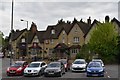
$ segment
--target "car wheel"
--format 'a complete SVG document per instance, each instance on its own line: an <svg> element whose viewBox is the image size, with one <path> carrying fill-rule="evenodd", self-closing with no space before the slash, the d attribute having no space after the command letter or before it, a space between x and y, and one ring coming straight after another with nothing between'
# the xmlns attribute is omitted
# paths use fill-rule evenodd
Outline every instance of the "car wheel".
<svg viewBox="0 0 120 80"><path fill-rule="evenodd" d="M59 77L63 76L62 75L62 72L60 72Z"/></svg>
<svg viewBox="0 0 120 80"><path fill-rule="evenodd" d="M7 72L7 76L10 76L9 72L8 74Z"/></svg>
<svg viewBox="0 0 120 80"><path fill-rule="evenodd" d="M42 74L41 70L40 72L39 70L38 76L41 76Z"/></svg>
<svg viewBox="0 0 120 80"><path fill-rule="evenodd" d="M85 76L89 77L91 76L87 75Z"/></svg>
<svg viewBox="0 0 120 80"><path fill-rule="evenodd" d="M66 68L65 71L66 73L68 70L68 68Z"/></svg>

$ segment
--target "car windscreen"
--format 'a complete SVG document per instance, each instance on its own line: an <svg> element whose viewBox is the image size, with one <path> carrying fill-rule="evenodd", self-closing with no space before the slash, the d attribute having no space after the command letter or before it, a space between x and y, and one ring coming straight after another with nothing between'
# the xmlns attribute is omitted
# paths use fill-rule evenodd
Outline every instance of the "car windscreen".
<svg viewBox="0 0 120 80"><path fill-rule="evenodd" d="M73 65L74 64L85 64L85 61L74 61Z"/></svg>
<svg viewBox="0 0 120 80"><path fill-rule="evenodd" d="M22 66L22 63L16 63L11 66L12 67L18 67Z"/></svg>
<svg viewBox="0 0 120 80"><path fill-rule="evenodd" d="M30 63L32 64L28 65L28 67L39 67L40 63Z"/></svg>
<svg viewBox="0 0 120 80"><path fill-rule="evenodd" d="M91 63L87 66L90 67L100 67L102 66L98 63Z"/></svg>
<svg viewBox="0 0 120 80"><path fill-rule="evenodd" d="M47 67L60 67L60 64L58 63L50 63L50 65L49 63Z"/></svg>

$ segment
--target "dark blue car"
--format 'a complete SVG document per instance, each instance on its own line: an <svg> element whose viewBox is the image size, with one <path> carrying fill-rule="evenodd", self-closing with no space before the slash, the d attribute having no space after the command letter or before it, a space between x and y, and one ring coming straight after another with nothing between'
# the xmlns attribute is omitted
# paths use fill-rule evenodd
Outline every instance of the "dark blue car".
<svg viewBox="0 0 120 80"><path fill-rule="evenodd" d="M104 69L101 64L100 62L90 62L87 67L87 77L92 76L99 76L104 77Z"/></svg>

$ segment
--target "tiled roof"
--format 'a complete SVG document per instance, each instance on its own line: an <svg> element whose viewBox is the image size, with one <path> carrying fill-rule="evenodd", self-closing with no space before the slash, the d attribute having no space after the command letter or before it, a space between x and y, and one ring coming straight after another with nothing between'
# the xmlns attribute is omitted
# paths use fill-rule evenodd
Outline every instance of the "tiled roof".
<svg viewBox="0 0 120 80"><path fill-rule="evenodd" d="M81 46L79 45L73 45L68 48L70 48L74 49L75 48L81 48Z"/></svg>
<svg viewBox="0 0 120 80"><path fill-rule="evenodd" d="M114 18L110 21L112 22L116 22L120 28L120 22L115 18Z"/></svg>
<svg viewBox="0 0 120 80"><path fill-rule="evenodd" d="M16 31L12 32L12 39L13 41L17 39L23 32L27 30L28 29L24 29L20 31L18 31L14 32ZM11 33L10 32L9 39L11 37Z"/></svg>
<svg viewBox="0 0 120 80"><path fill-rule="evenodd" d="M95 19L94 18L93 24L92 22L91 26L89 26L87 33L83 36L86 37L89 31L90 31L94 24L96 24L101 23Z"/></svg>

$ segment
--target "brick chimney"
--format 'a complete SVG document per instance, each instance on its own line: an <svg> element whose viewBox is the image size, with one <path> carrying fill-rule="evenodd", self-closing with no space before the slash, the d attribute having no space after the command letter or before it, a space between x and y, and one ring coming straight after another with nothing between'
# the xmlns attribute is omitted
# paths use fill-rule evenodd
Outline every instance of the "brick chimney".
<svg viewBox="0 0 120 80"><path fill-rule="evenodd" d="M90 27L91 23L91 18L90 16L88 20L87 18L87 22Z"/></svg>
<svg viewBox="0 0 120 80"><path fill-rule="evenodd" d="M33 22L32 22L30 30L31 31L34 33L36 33L37 29L37 27L35 23Z"/></svg>

